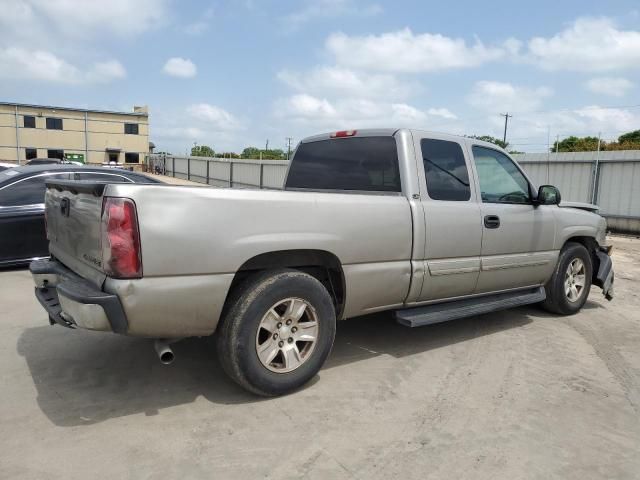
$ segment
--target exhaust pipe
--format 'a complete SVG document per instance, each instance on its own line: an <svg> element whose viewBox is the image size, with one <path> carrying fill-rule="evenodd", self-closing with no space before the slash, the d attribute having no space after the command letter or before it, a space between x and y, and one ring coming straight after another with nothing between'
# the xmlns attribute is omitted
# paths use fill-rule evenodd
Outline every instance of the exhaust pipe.
<svg viewBox="0 0 640 480"><path fill-rule="evenodd" d="M174 361L175 357L174 353L170 346L168 341L159 339L154 341L154 347L158 356L158 357L162 364L169 365Z"/></svg>

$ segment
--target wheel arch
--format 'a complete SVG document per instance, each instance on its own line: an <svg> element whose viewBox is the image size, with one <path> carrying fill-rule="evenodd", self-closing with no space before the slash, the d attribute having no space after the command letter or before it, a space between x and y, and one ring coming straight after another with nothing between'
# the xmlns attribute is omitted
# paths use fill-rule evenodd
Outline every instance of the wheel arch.
<svg viewBox="0 0 640 480"><path fill-rule="evenodd" d="M302 271L314 277L324 285L333 300L336 311L336 318L340 319L344 309L346 294L346 283L342 264L336 255L325 250L309 249L295 249L266 252L259 254L245 261L238 269L235 274L227 295L227 301L232 292L250 276L261 271L283 268L290 268Z"/></svg>
<svg viewBox="0 0 640 480"><path fill-rule="evenodd" d="M596 278L600 262L598 257L596 253L599 247L598 243L594 237L585 235L578 235L567 238L562 247L563 249L570 243L577 243L582 245L586 248L589 253L592 263L592 280L593 282Z"/></svg>

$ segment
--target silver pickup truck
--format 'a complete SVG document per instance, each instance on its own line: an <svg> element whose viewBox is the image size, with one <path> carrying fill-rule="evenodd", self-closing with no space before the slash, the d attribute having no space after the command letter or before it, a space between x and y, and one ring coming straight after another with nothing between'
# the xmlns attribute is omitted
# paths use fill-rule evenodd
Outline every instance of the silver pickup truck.
<svg viewBox="0 0 640 480"><path fill-rule="evenodd" d="M56 181L47 183L46 217L51 259L31 263L36 296L48 313L51 324L153 338L161 361L168 363L174 359L170 343L184 337L216 335L219 358L226 372L244 388L261 395L279 395L297 388L316 375L331 351L337 321L378 311L392 311L400 324L415 327L536 302L559 315L573 314L583 307L592 284L598 285L609 300L613 294L613 269L605 239L606 220L592 211L560 207L560 192L550 185L536 188L519 166L497 146L469 138L403 129L339 131L307 138L298 145L282 191Z"/></svg>

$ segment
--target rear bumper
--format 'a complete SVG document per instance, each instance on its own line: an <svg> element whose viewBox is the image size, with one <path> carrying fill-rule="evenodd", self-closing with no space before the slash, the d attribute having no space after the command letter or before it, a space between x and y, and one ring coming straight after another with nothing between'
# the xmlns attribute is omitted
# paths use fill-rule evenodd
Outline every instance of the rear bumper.
<svg viewBox="0 0 640 480"><path fill-rule="evenodd" d="M611 258L609 255L612 247L606 247L596 252L599 261L599 265L596 277L593 283L597 286L601 287L604 295L607 300L612 300L614 295L614 272Z"/></svg>
<svg viewBox="0 0 640 480"><path fill-rule="evenodd" d="M128 330L128 322L122 304L116 295L103 292L88 281L77 275L57 261L46 259L32 262L29 267L36 285L35 294L37 299L48 313L50 318L50 322L71 328L80 328L126 334Z"/></svg>

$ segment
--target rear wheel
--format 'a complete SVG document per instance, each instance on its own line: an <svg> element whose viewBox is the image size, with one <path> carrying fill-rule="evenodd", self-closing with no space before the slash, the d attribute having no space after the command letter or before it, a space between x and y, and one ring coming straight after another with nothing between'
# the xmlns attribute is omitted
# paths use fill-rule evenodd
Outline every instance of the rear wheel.
<svg viewBox="0 0 640 480"><path fill-rule="evenodd" d="M554 274L545 287L547 297L543 304L544 308L554 313L568 315L576 313L582 308L586 301L590 290L593 269L591 256L586 248L581 244L570 242L565 245L560 254Z"/></svg>
<svg viewBox="0 0 640 480"><path fill-rule="evenodd" d="M257 274L249 279L233 293L217 333L218 355L225 372L240 385L253 393L266 396L280 395L297 389L317 374L330 352L335 335L335 312L332 300L326 289L317 279L303 272L292 270L281 270Z"/></svg>

